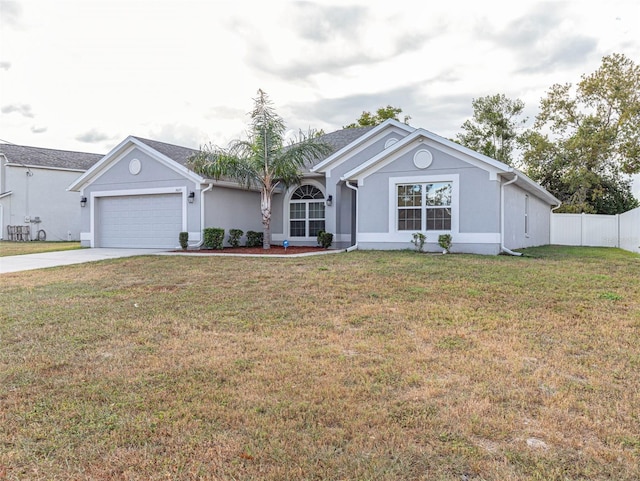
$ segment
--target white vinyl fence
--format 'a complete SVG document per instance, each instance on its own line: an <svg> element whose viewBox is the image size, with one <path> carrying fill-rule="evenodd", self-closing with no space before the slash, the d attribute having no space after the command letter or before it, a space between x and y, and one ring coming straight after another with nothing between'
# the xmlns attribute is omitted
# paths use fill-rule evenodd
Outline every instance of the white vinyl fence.
<svg viewBox="0 0 640 481"><path fill-rule="evenodd" d="M623 249L638 253L640 253L640 208L635 209L620 215L620 228L619 247Z"/></svg>
<svg viewBox="0 0 640 481"><path fill-rule="evenodd" d="M551 244L585 246L619 247L631 251L640 253L640 207L619 215L573 214L551 214Z"/></svg>

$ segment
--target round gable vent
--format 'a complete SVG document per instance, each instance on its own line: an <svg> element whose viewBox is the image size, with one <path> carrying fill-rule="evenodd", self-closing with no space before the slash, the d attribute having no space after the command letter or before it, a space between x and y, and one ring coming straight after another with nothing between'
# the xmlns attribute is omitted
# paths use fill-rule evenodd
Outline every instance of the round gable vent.
<svg viewBox="0 0 640 481"><path fill-rule="evenodd" d="M385 149L398 142L398 139L394 137L390 138L385 142L384 147Z"/></svg>
<svg viewBox="0 0 640 481"><path fill-rule="evenodd" d="M415 166L420 169L425 169L429 167L433 161L433 157L431 153L427 150L422 149L415 153L413 161Z"/></svg>
<svg viewBox="0 0 640 481"><path fill-rule="evenodd" d="M132 175L136 175L140 173L141 169L141 163L139 159L135 158L130 161L129 166L129 171Z"/></svg>

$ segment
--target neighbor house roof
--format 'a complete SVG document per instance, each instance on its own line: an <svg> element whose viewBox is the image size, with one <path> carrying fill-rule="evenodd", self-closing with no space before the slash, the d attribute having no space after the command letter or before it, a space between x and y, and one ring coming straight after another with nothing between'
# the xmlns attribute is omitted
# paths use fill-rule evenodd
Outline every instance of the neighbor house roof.
<svg viewBox="0 0 640 481"><path fill-rule="evenodd" d="M67 169L82 171L86 171L100 160L104 156L99 154L52 149L29 146L6 144L0 144L0 153L6 157L8 163L32 167Z"/></svg>

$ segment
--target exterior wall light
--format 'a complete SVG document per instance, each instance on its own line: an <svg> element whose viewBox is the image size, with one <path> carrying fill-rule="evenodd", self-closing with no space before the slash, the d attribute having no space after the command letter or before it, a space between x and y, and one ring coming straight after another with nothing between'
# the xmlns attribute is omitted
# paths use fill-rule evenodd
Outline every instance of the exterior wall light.
<svg viewBox="0 0 640 481"><path fill-rule="evenodd" d="M82 208L86 207L87 201L87 197L82 196L80 200L80 205Z"/></svg>
<svg viewBox="0 0 640 481"><path fill-rule="evenodd" d="M193 191L189 193L188 198L188 202L190 203L194 203L195 197L195 191L194 193Z"/></svg>
<svg viewBox="0 0 640 481"><path fill-rule="evenodd" d="M331 195L329 195L326 200L326 204L327 206L331 206L333 201L333 196Z"/></svg>

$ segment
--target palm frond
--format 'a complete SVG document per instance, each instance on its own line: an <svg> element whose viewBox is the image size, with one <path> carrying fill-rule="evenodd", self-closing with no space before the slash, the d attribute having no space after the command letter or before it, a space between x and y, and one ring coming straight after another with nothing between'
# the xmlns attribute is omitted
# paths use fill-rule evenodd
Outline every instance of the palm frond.
<svg viewBox="0 0 640 481"><path fill-rule="evenodd" d="M245 141L236 141L231 144L229 148L225 149L210 144L201 148L200 152L196 154L189 159L188 164L194 171L206 177L217 180L224 179L232 180L247 188L261 186L259 175L257 175L251 161L252 157L251 144Z"/></svg>

